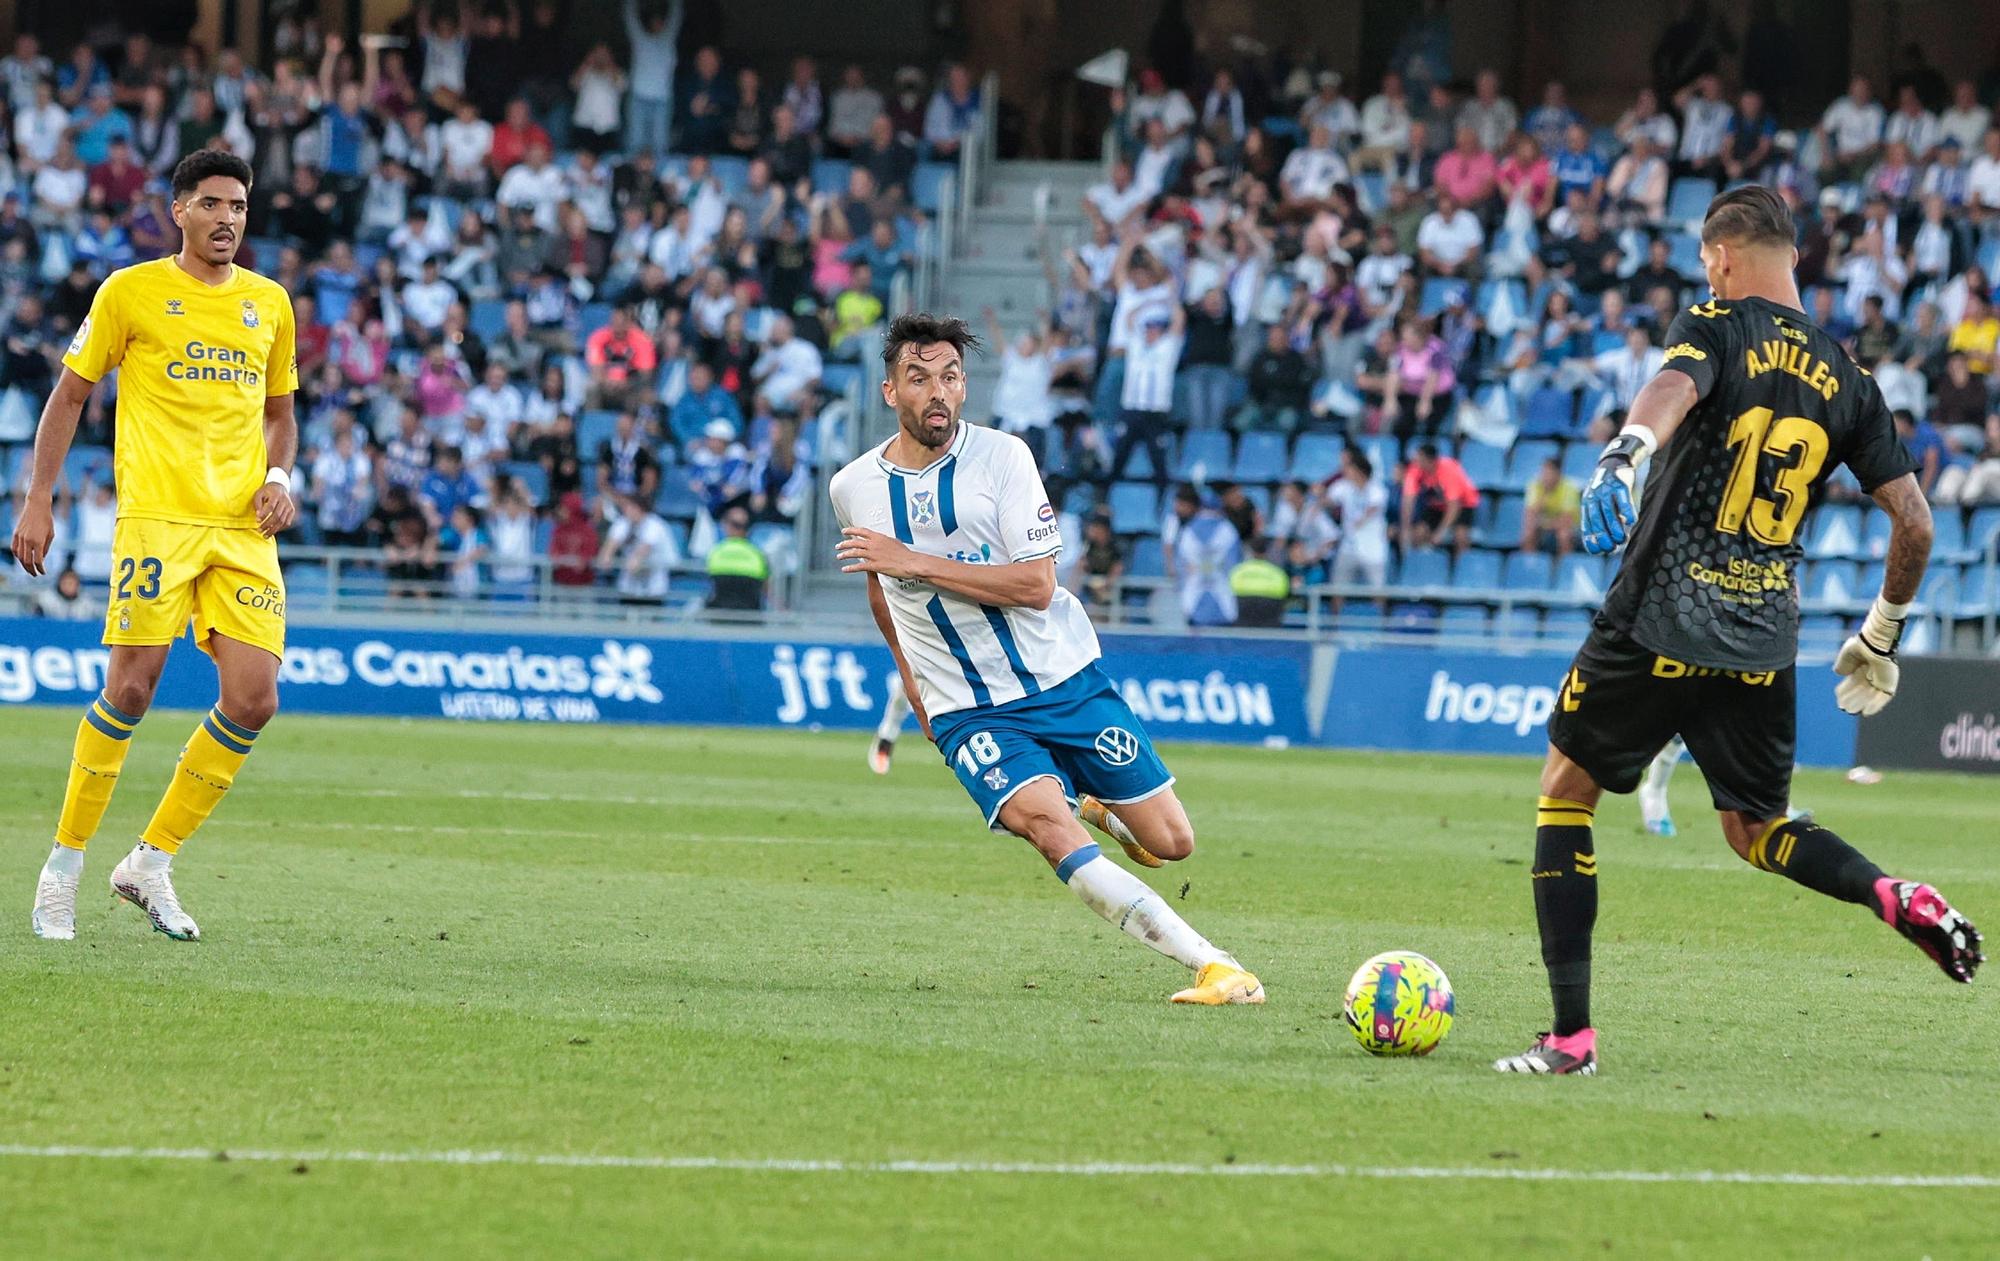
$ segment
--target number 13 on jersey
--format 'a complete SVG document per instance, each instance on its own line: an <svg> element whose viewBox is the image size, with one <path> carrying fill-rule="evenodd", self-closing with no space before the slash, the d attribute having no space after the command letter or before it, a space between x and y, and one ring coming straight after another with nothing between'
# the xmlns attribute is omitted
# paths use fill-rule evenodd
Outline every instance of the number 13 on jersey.
<svg viewBox="0 0 2000 1261"><path fill-rule="evenodd" d="M1774 420L1774 411L1766 406L1746 410L1732 422L1726 442L1736 453L1717 517L1717 529L1724 534L1739 534L1747 523L1753 538L1778 547L1790 543L1808 507L1808 491L1826 461L1830 442L1826 430L1809 418L1794 416ZM1760 456L1767 455L1786 462L1777 469L1772 486L1775 499L1756 495Z"/></svg>

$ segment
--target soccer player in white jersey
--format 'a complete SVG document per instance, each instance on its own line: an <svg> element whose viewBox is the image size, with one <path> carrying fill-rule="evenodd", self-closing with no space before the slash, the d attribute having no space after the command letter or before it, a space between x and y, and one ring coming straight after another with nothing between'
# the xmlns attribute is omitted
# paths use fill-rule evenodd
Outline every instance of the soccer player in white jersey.
<svg viewBox="0 0 2000 1261"><path fill-rule="evenodd" d="M1191 968L1195 983L1171 996L1174 1002L1216 1005L1265 1001L1259 980L1189 926L1152 888L1102 855L1078 816L1117 840L1134 861L1151 868L1190 855L1194 831L1149 737L1098 662L1100 646L1082 605L1055 581L1060 532L1030 449L1018 437L960 421L966 392L964 353L978 342L961 319L908 313L892 322L885 338L883 396L898 418L897 434L839 471L829 491L843 534L837 550L844 572L868 574L870 607L891 650L917 718L992 827L1026 839L1090 909L1143 943Z"/></svg>

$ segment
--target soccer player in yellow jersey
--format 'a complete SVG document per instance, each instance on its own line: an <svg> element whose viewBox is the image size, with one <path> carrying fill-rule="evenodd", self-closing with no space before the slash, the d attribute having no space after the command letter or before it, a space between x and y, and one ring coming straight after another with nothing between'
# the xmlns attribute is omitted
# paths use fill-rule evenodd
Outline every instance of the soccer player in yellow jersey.
<svg viewBox="0 0 2000 1261"><path fill-rule="evenodd" d="M120 269L103 282L64 359L64 371L41 415L30 487L11 547L29 575L44 574L52 537L51 496L89 393L106 374L118 369L114 471L118 502L104 642L111 646L107 682L78 729L53 851L38 882L31 927L40 938L71 939L85 846L100 824L134 732L152 700L172 643L193 623L196 642L215 662L221 696L187 741L163 798L137 844L110 875L113 893L143 910L156 930L176 940L198 940L199 928L178 902L168 872L175 853L218 805L277 706L277 683L284 642L284 587L274 538L295 520L289 473L297 448L295 331L289 298L282 286L233 264L245 221L252 173L241 157L205 149L181 159L172 178L172 214L184 237L178 255Z"/></svg>

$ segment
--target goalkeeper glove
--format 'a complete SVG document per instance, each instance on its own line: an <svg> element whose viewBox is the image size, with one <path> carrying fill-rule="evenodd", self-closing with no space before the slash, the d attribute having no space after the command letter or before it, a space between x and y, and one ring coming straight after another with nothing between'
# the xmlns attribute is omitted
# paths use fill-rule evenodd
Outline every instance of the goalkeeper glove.
<svg viewBox="0 0 2000 1261"><path fill-rule="evenodd" d="M1898 688L1900 670L1894 655L1904 627L1908 604L1891 604L1877 596L1859 632L1845 641L1836 657L1833 670L1843 678L1836 686L1836 700L1843 712L1863 716L1875 715L1889 703Z"/></svg>
<svg viewBox="0 0 2000 1261"><path fill-rule="evenodd" d="M1637 514L1634 497L1638 471L1657 447L1657 439L1650 429L1630 424L1606 446L1581 498L1581 529L1583 546L1589 554L1608 554L1626 542Z"/></svg>

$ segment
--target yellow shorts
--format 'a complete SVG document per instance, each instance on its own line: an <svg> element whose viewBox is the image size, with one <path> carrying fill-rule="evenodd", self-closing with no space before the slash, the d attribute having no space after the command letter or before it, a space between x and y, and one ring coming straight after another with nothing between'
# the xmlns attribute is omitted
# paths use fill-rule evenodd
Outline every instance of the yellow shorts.
<svg viewBox="0 0 2000 1261"><path fill-rule="evenodd" d="M204 526L149 519L120 518L115 525L109 605L103 642L113 645L154 645L171 643L183 636L192 617L197 645L213 656L208 637L215 632L283 657L285 589L275 541L253 528Z"/></svg>

